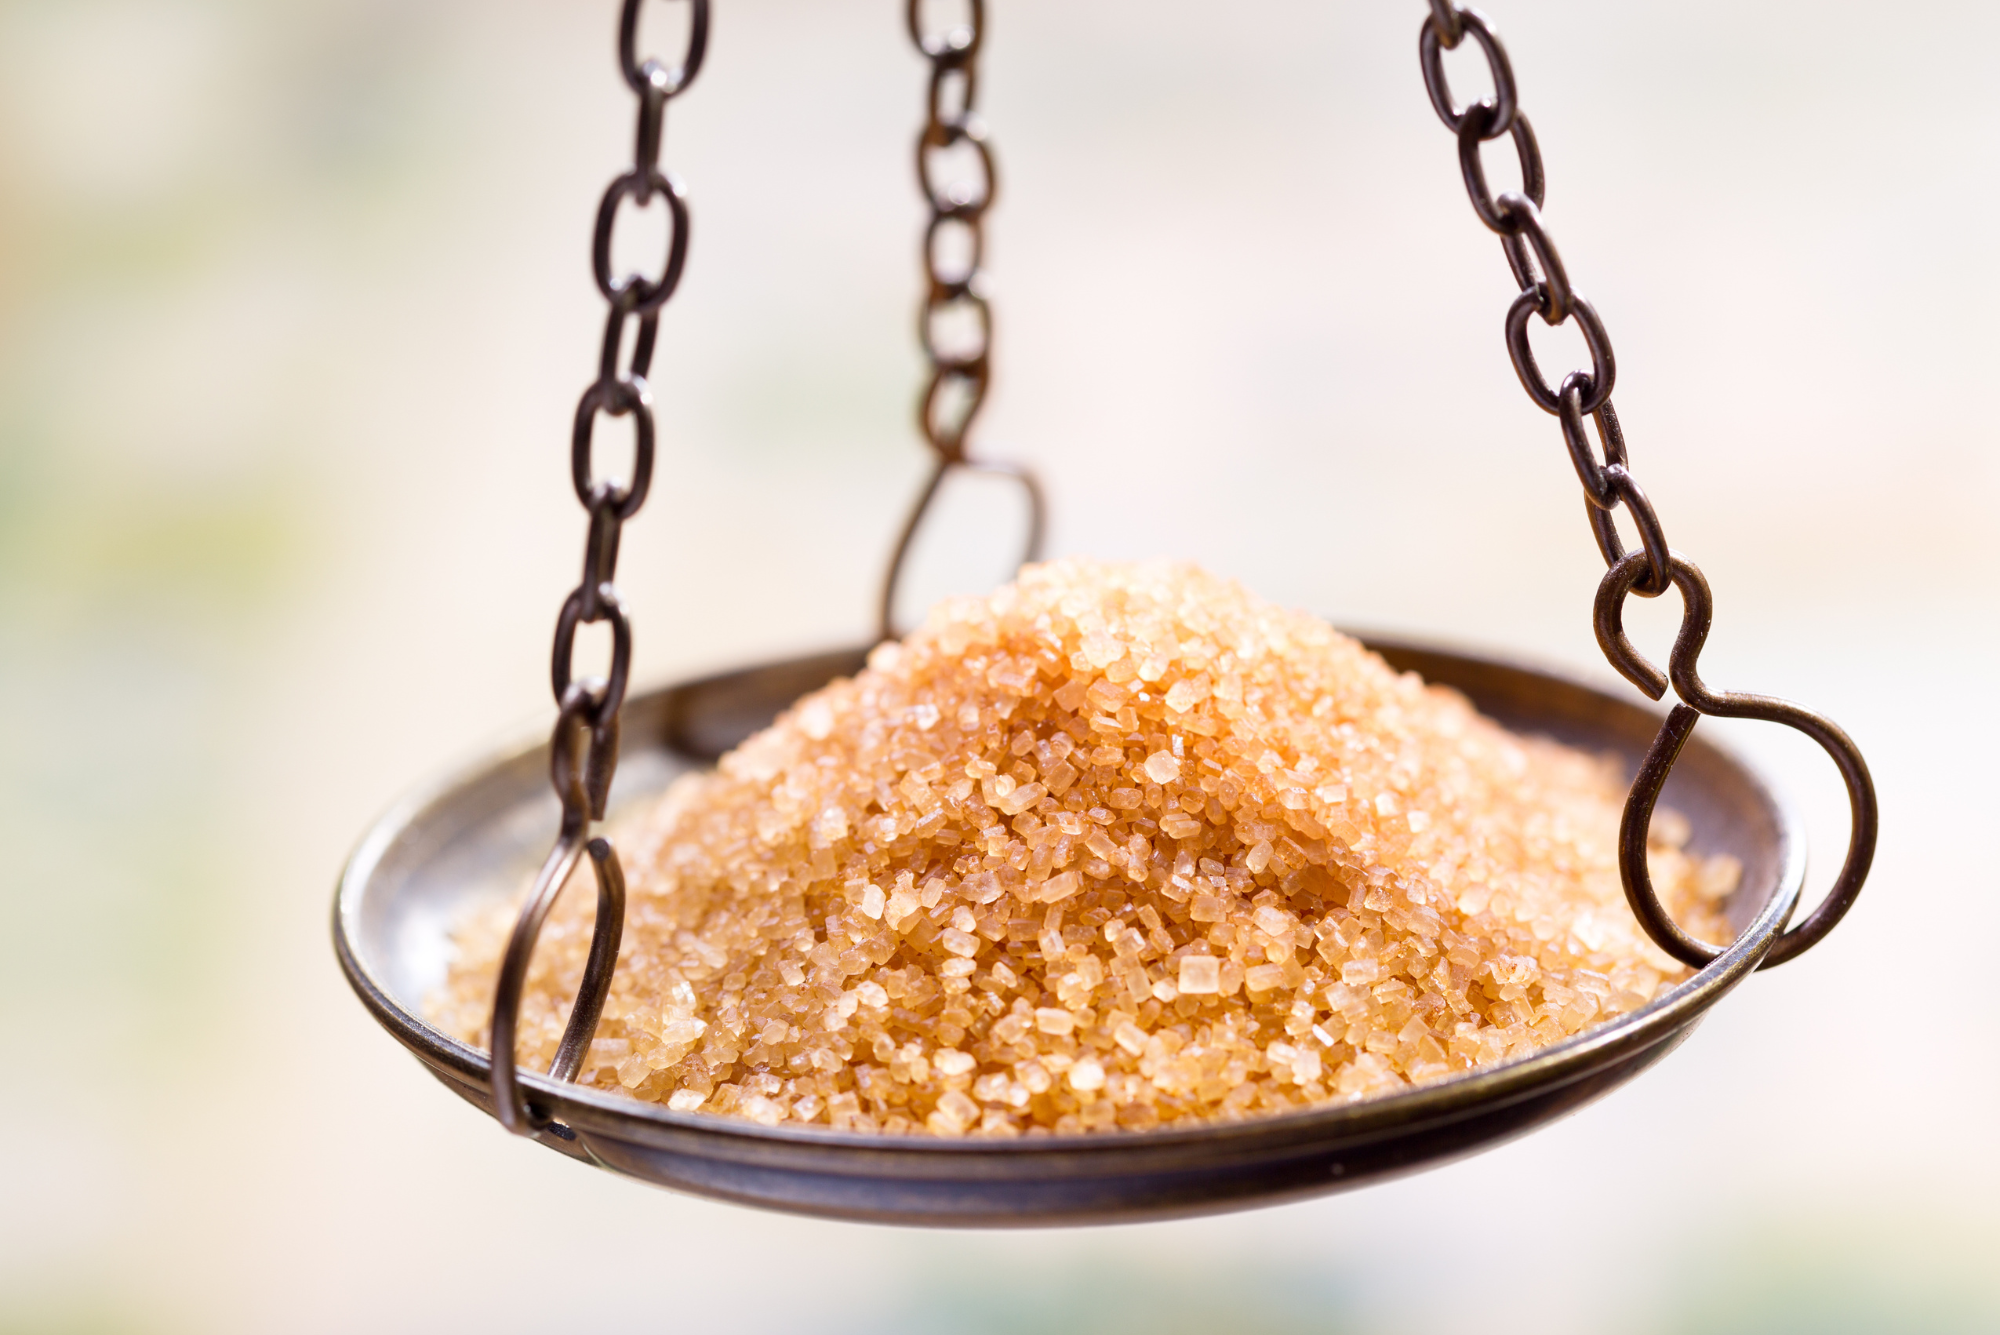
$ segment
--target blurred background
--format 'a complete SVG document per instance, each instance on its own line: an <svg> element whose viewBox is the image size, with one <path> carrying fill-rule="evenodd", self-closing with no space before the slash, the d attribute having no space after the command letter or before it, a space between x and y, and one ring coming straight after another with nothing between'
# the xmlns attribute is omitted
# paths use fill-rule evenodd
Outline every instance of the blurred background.
<svg viewBox="0 0 2000 1335"><path fill-rule="evenodd" d="M1615 339L1630 448L1675 546L1701 561L1718 595L1708 679L1807 700L1846 724L1873 762L1885 815L1870 892L1826 944L1737 992L1669 1063L1554 1129L1451 1168L1319 1202L1212 1220L1042 1234L908 1232L755 1214L618 1181L514 1141L434 1083L348 994L327 942L329 892L350 844L399 791L519 727L547 724L547 639L584 538L567 471L567 426L602 330L586 249L599 191L629 157L631 101L614 68L612 0L5 0L0 5L0 1049L0 1332L688 1329L860 1332L1919 1332L2000 1330L2000 1023L1991 998L2000 928L1993 839L2000 440L1994 410L1999 10L1970 3L1490 0L1547 160L1549 226ZM1609 680L1588 628L1599 565L1556 425L1523 398L1500 339L1513 282L1470 208L1414 59L1421 2L992 0L981 99L1003 175L988 231L998 370L980 448L1035 464L1053 490L1052 552L1193 558L1268 597L1340 619L1511 650ZM719 0L706 71L668 118L666 158L694 203L691 263L660 330L661 473L621 561L645 681L863 638L890 538L925 468L912 428L920 204L910 169L925 80L894 0ZM918 594L1000 578L1021 522L1011 496L965 486L922 542ZM1781 778L1813 817L1823 885L1846 827L1838 780L1809 741L1755 727L1724 730ZM1634 611L1642 643L1662 653L1678 609ZM1565 329L1544 364L1582 364Z"/></svg>

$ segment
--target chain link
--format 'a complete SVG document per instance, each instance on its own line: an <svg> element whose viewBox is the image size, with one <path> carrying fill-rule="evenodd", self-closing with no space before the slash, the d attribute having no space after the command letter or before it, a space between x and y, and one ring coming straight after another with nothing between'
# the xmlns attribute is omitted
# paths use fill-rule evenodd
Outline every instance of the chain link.
<svg viewBox="0 0 2000 1335"><path fill-rule="evenodd" d="M1461 167L1469 197L1477 215L1490 230L1505 235L1509 229L1509 222L1490 193L1486 180L1481 149L1484 143L1495 137L1486 133L1494 111L1489 103L1479 101L1461 115L1457 134ZM1523 183L1523 192L1538 209L1544 201L1546 183L1539 148L1527 117L1517 111L1510 132L1517 152Z"/></svg>
<svg viewBox="0 0 2000 1335"><path fill-rule="evenodd" d="M1484 54L1495 90L1494 98L1484 102L1492 116L1482 135L1489 140L1510 132L1519 104L1510 62L1500 40L1483 14L1476 10L1459 8L1447 0L1431 0L1431 13L1420 34L1420 60L1427 90L1434 108L1448 130L1458 133L1465 109L1456 108L1443 68L1442 51L1456 48L1469 32Z"/></svg>
<svg viewBox="0 0 2000 1335"><path fill-rule="evenodd" d="M638 53L638 24L645 0L623 0L618 29L619 69L638 100L633 167L612 180L597 209L591 251L594 281L609 307L595 378L579 399L572 432L571 471L574 491L589 518L581 578L559 611L552 652L551 685L560 711L550 743L551 781L561 805L560 833L517 919L496 987L492 1027L492 1089L496 1114L509 1131L530 1135L552 1126L546 1116L529 1105L516 1076L514 1044L521 995L541 925L584 854L591 860L600 895L593 939L579 993L550 1074L566 1082L579 1074L615 970L625 908L622 869L610 839L589 835L592 824L603 819L617 763L620 719L630 675L632 632L614 582L623 526L644 505L653 477L656 435L652 396L646 379L654 353L659 309L672 297L685 266L690 218L681 184L659 166L666 103L692 85L704 59L709 25L709 0L684 0L691 8L687 45L674 66ZM611 253L619 211L627 199L643 209L657 196L670 213L667 252L657 275L613 274ZM635 442L631 476L622 482L598 474L593 452L598 417L632 418ZM575 671L574 648L580 626L608 622L612 639L611 663L605 678L580 678ZM629 361L623 359L627 325L637 323Z"/></svg>
<svg viewBox="0 0 2000 1335"><path fill-rule="evenodd" d="M1700 681L1696 661L1707 634L1712 604L1705 579L1693 564L1669 547L1660 518L1629 465L1626 444L1612 401L1617 366L1609 335L1592 305L1574 287L1542 216L1547 183L1538 143L1520 106L1511 62L1489 19L1450 0L1429 0L1430 13L1419 31L1419 66L1434 110L1456 139L1461 173L1474 214L1502 241L1503 252L1520 290L1505 319L1505 345L1524 390L1537 406L1556 416L1585 496L1589 525L1608 569L1600 584L1595 614L1599 643L1612 665L1655 700L1672 684L1680 698L1643 763L1628 798L1620 838L1621 877L1632 909L1653 940L1675 958L1700 968L1722 949L1691 939L1674 924L1652 888L1646 866L1647 833L1655 802L1699 715L1746 717L1782 723L1812 736L1833 757L1849 790L1851 821L1847 858L1826 898L1807 920L1779 938L1760 968L1798 956L1830 931L1858 895L1873 857L1878 819L1872 780L1859 750L1838 726L1802 706L1773 698L1711 691ZM1672 586L1683 599L1683 626L1665 674L1637 654L1622 630L1622 606L1629 593L1654 598ZM1569 372L1553 390L1538 366L1528 339L1530 316L1554 328L1574 317L1590 355L1591 368ZM1469 34L1482 52L1494 85L1494 96L1459 107L1443 70L1443 52L1458 47ZM1485 175L1482 146L1505 135L1511 137L1521 169L1522 189L1493 196ZM1642 550L1627 555L1613 516L1622 507L1632 519ZM1592 449L1585 418L1595 421L1603 462Z"/></svg>
<svg viewBox="0 0 2000 1335"><path fill-rule="evenodd" d="M984 220L996 197L999 179L985 129L975 110L979 84L978 56L985 40L985 0L964 0L965 22L940 28L926 26L922 0L907 0L907 22L911 39L930 65L925 124L916 141L916 177L930 211L921 251L926 286L918 321L918 338L930 368L918 405L918 428L933 453L933 469L899 536L883 586L878 623L880 638L892 638L895 597L916 532L949 471L961 469L1005 476L1021 484L1030 506L1029 529L1023 560L1034 560L1039 554L1045 519L1044 497L1033 474L1018 465L972 459L967 452L967 436L986 399L991 377L992 311L979 281L984 255ZM953 155L970 164L972 171L948 175ZM953 327L971 332L951 338Z"/></svg>

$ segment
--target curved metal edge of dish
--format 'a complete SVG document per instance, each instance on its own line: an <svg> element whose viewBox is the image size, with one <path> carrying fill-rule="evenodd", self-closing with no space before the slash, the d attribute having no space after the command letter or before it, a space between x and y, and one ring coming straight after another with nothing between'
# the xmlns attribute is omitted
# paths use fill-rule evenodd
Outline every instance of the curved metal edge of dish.
<svg viewBox="0 0 2000 1335"><path fill-rule="evenodd" d="M1509 1063L1377 1099L1191 1128L995 1140L894 1136L802 1126L766 1127L744 1119L689 1113L523 1073L529 1094L562 1124L535 1138L572 1157L696 1194L795 1213L894 1223L985 1227L1018 1223L1035 1182L1048 1182L1055 1196L1030 1223L1075 1224L1198 1214L1323 1194L1469 1154L1581 1107L1672 1051L1714 1003L1754 971L1793 912L1804 877L1804 850L1796 817L1751 763L1706 737L1701 742L1751 787L1776 827L1779 845L1771 893L1725 954L1655 1001L1590 1031ZM451 1089L490 1114L488 1056L433 1028L390 995L356 953L352 927L382 857L427 813L491 771L530 761L546 742L537 736L450 772L397 801L362 837L339 878L332 923L337 956L350 985L379 1022ZM1362 638L1390 658L1432 657L1528 674L1623 710L1642 708L1559 670L1439 644L1371 634ZM1189 1195L1166 1181L1134 1209L1130 1179L1191 1174L1206 1181ZM749 669L666 686L633 699L635 706L742 677ZM763 666L778 668L859 660L861 651L843 650ZM940 1211L939 1190L955 1186L961 1199ZM1327 1170L1298 1181L1304 1160ZM1219 1173L1232 1180L1220 1193L1212 1180ZM822 1190L798 1192L806 1180L818 1180Z"/></svg>

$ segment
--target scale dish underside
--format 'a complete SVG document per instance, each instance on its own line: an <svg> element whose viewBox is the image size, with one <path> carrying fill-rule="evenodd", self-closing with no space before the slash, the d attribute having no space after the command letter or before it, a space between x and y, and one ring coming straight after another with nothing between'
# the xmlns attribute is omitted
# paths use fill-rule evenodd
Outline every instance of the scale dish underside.
<svg viewBox="0 0 2000 1335"><path fill-rule="evenodd" d="M667 1187L739 1203L827 1217L922 1225L997 1226L1128 1221L1225 1211L1341 1190L1474 1152L1570 1113L1670 1053L1716 1001L1754 970L1792 913L1803 881L1804 849L1795 818L1742 760L1696 735L1681 758L1661 800L1689 819L1694 851L1736 856L1744 874L1726 909L1740 936L1719 958L1651 1005L1527 1057L1382 1099L1196 1128L1011 1139L893 1136L691 1113L523 1073L528 1096L558 1120L535 1138L566 1155ZM424 999L443 983L455 926L483 906L520 896L558 821L545 744L518 747L404 800L369 831L341 876L334 911L335 945L349 981L379 1021L449 1087L490 1115L489 1058L424 1021ZM627 700L613 810L652 798L680 773L711 763L804 693L861 667L865 650L853 649L773 663L661 689ZM1513 730L1624 758L1629 775L1659 727L1658 713L1556 674L1476 654L1370 637L1367 642L1394 666L1463 692L1482 712Z"/></svg>

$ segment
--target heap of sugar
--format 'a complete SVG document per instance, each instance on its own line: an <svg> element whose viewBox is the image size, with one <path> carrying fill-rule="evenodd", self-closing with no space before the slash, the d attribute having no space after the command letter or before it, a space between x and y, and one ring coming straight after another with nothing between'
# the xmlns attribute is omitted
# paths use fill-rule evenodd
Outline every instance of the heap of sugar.
<svg viewBox="0 0 2000 1335"><path fill-rule="evenodd" d="M864 671L811 694L707 773L685 778L623 830L630 903L618 971L581 1080L688 1111L897 1133L1009 1135L1133 1129L1251 1116L1390 1093L1525 1054L1643 1004L1685 973L1648 943L1623 901L1613 853L1623 791L1611 761L1509 733L1310 616L1273 607L1187 565L1061 562L1031 568L990 597L945 602L906 641L878 646ZM520 1061L547 1067L583 969L594 895L573 887L550 919L522 1002ZM1685 823L1661 812L1650 864L1666 904L1699 935L1728 939L1717 906L1737 880L1734 863L1684 853ZM510 908L468 925L435 1019L482 1044Z"/></svg>

